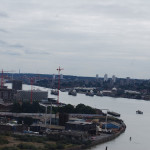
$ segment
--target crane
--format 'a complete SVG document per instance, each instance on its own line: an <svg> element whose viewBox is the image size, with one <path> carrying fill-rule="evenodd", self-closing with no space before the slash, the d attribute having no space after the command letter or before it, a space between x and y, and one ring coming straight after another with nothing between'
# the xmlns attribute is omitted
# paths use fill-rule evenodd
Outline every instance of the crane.
<svg viewBox="0 0 150 150"><path fill-rule="evenodd" d="M4 71L2 68L1 77L1 88L5 87L4 86L4 73L12 72L16 72L14 70L8 71Z"/></svg>

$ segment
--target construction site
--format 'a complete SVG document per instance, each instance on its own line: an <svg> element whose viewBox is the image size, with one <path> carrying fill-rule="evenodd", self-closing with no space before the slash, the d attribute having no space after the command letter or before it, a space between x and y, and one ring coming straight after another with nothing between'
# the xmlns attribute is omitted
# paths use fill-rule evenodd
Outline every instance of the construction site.
<svg viewBox="0 0 150 150"><path fill-rule="evenodd" d="M48 98L48 91L34 90L33 87L35 79L32 77L27 79L30 81L31 89L29 90L22 90L22 84L23 84L21 80L11 80L12 85L12 89L7 88L4 84L5 77L2 69L1 77L0 100L0 132L2 133L9 132L15 134L40 136L48 136L49 139L54 140L62 140L66 139L73 143L77 142L81 144L81 149L85 142L89 141L92 143L99 143L107 141L113 139L121 133L125 131L126 126L122 120L112 116L108 116L108 114L101 111L103 110L94 109L86 106L84 107L89 109L89 112L92 110L96 114L91 114L85 110L86 114L78 112L74 113L68 113L72 110L74 106L67 105L59 102L59 96L60 86L60 73L63 69L59 67L57 70L58 72L58 80L57 99ZM34 111L37 107L36 114ZM18 108L14 111L15 107Z"/></svg>

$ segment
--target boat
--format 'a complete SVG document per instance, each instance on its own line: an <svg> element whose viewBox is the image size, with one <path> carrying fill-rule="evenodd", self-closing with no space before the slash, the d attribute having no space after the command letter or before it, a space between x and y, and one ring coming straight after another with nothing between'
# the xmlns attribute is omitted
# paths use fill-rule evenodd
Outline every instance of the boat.
<svg viewBox="0 0 150 150"><path fill-rule="evenodd" d="M58 90L57 89L55 90L54 88L52 91L51 89L51 94L54 95L58 95Z"/></svg>
<svg viewBox="0 0 150 150"><path fill-rule="evenodd" d="M91 90L88 92L87 90L86 95L89 96L94 96L94 94L93 90Z"/></svg>
<svg viewBox="0 0 150 150"><path fill-rule="evenodd" d="M143 114L143 112L139 110L138 111L137 109L136 114Z"/></svg>
<svg viewBox="0 0 150 150"><path fill-rule="evenodd" d="M66 92L68 90L64 89L60 89L61 92Z"/></svg>
<svg viewBox="0 0 150 150"><path fill-rule="evenodd" d="M68 95L71 95L76 96L77 94L76 90L70 90L68 93Z"/></svg>
<svg viewBox="0 0 150 150"><path fill-rule="evenodd" d="M100 91L98 91L96 95L97 96L103 96L103 93Z"/></svg>

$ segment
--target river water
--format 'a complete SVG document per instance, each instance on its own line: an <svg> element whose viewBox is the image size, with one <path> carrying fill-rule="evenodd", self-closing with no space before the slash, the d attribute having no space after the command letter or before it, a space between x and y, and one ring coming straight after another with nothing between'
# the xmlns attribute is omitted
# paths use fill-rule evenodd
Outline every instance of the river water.
<svg viewBox="0 0 150 150"><path fill-rule="evenodd" d="M149 128L150 120L150 101L138 100L122 98L103 97L93 96L95 97L90 97L83 94L77 94L77 96L72 96L67 94L69 93L66 92L60 92L60 102L75 105L82 103L89 106L101 109L109 109L110 111L114 111L119 113L121 114L121 118L125 123L127 126L126 131L116 139L111 141L91 148L91 150L105 150L105 149L107 145L108 150L150 150L150 126ZM34 86L35 89L40 89L45 91L49 91L49 97L56 98L58 97L50 94L50 89ZM30 89L32 88L28 85L23 85L23 90ZM136 115L136 110L139 110L143 111L143 115L137 114ZM131 141L130 142L129 137L133 137ZM7 84L8 87L11 87L11 84Z"/></svg>

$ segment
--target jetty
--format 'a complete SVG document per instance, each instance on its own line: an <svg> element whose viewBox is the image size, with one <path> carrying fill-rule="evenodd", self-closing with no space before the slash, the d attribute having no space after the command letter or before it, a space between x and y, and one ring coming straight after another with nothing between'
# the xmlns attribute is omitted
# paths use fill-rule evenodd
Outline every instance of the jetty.
<svg viewBox="0 0 150 150"><path fill-rule="evenodd" d="M108 111L108 114L116 117L120 117L120 114L112 111Z"/></svg>

